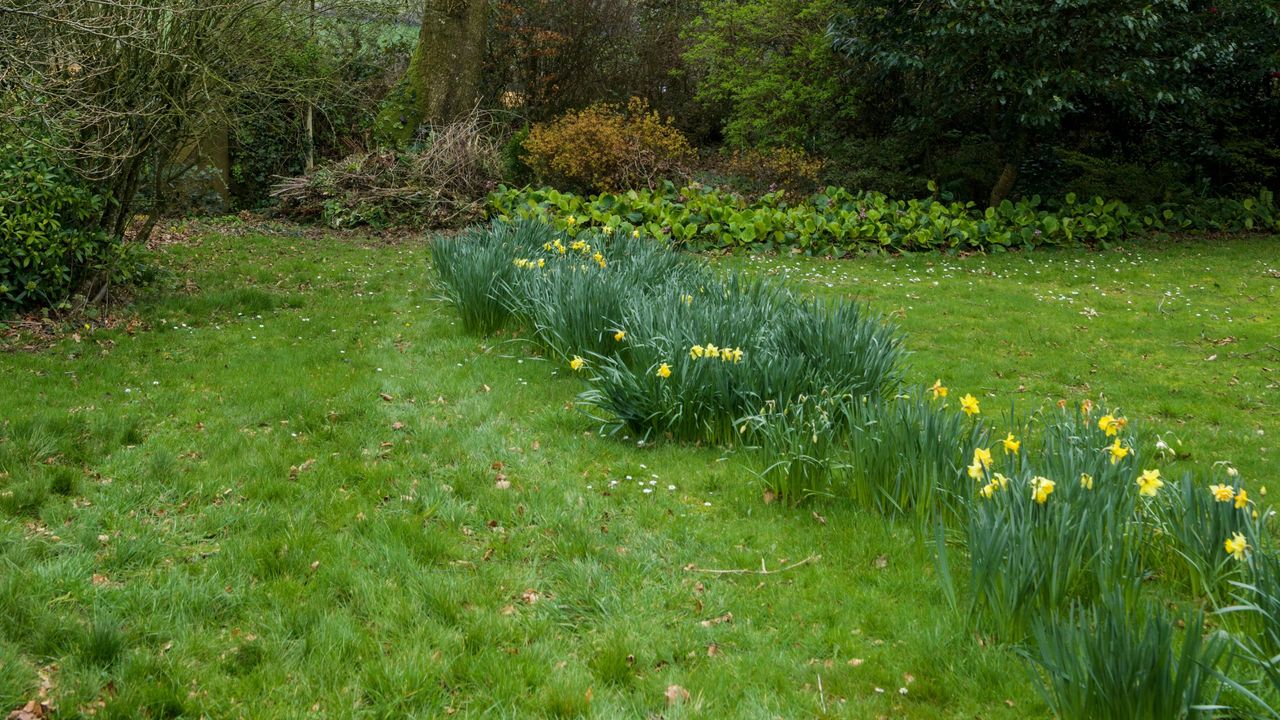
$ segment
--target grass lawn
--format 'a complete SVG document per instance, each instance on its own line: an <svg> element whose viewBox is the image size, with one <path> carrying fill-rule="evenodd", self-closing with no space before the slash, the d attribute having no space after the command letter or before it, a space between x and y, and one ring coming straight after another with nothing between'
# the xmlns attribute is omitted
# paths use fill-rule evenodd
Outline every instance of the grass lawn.
<svg viewBox="0 0 1280 720"><path fill-rule="evenodd" d="M1010 649L977 643L936 582L930 546L911 530L830 502L795 509L761 502L761 487L731 452L606 437L572 405L581 384L517 339L467 337L429 286L425 245L233 232L163 249L163 263L196 288L140 301L138 330L96 330L42 352L0 354L0 713L44 694L68 717L426 717L455 716L1024 718L1047 715L1020 660ZM1250 480L1275 474L1280 448L1280 242L1238 239L957 258L934 255L837 261L746 256L722 261L784 276L801 291L858 297L896 318L908 333L913 379L980 395L987 413L1104 396L1180 453L1163 472L1229 460Z"/></svg>

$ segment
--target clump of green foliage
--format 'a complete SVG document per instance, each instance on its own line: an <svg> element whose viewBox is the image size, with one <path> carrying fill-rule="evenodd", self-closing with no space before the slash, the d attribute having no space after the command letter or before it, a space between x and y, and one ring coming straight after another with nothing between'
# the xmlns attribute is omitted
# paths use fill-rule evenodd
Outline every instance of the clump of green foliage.
<svg viewBox="0 0 1280 720"><path fill-rule="evenodd" d="M843 255L871 249L898 251L987 249L997 251L1012 248L1111 242L1137 233L1187 231L1264 231L1280 229L1280 214L1270 191L1242 200L1207 200L1193 205L1169 204L1133 209L1124 203L1096 198L1087 202L1069 194L1061 203L1050 204L1037 197L983 209L974 203L934 198L899 200L877 193L853 193L833 186L809 197L792 199L784 192L769 193L753 199L698 184L679 189L669 182L656 189L584 196L548 189L517 189L502 187L489 197L489 214L500 219L530 218L543 220L572 233L583 227L635 228L694 250L734 248L787 249L803 253Z"/></svg>
<svg viewBox="0 0 1280 720"><path fill-rule="evenodd" d="M126 279L132 272L127 249L98 227L97 221L106 201L34 142L0 144L0 314L40 305L55 307L62 304L76 291L91 283L99 284Z"/></svg>

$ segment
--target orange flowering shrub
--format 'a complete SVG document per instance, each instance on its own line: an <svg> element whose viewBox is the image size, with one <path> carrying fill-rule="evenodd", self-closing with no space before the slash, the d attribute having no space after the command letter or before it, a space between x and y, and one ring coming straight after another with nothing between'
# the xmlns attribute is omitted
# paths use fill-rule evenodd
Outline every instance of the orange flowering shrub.
<svg viewBox="0 0 1280 720"><path fill-rule="evenodd" d="M693 150L684 135L640 98L632 98L624 108L611 103L598 103L580 111L570 112L550 123L534 125L523 145L528 163L540 181L564 189L607 192L656 187L664 180L679 180L686 175L686 165L693 155Z"/></svg>

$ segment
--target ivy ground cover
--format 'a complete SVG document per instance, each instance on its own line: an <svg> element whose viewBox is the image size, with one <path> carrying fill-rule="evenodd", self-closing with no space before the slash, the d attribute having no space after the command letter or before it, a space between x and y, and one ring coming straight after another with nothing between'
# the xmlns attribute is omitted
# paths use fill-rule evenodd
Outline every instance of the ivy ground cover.
<svg viewBox="0 0 1280 720"><path fill-rule="evenodd" d="M930 548L908 529L842 506L765 504L761 482L722 450L605 437L572 405L582 386L565 364L541 360L523 338L469 336L426 284L426 246L212 232L191 245L166 248L164 262L191 270L199 288L179 297L142 303L137 331L91 331L39 354L0 355L0 560L0 709L9 710L43 693L67 716L425 717L464 716L1018 717L1047 715L1021 662L1009 649L978 642L947 604ZM1228 460L1251 482L1275 472L1280 347L1274 239L953 258L932 255L834 262L756 257L722 261L759 275L778 275L800 293L870 300L908 333L910 379L976 395L990 412L1014 399L1022 407L1100 397L1163 436L1175 453L1165 474Z"/></svg>

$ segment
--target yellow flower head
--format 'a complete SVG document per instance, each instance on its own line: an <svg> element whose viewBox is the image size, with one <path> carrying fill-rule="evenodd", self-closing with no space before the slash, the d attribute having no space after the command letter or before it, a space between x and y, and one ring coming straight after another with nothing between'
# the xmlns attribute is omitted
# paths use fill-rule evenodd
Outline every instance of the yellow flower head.
<svg viewBox="0 0 1280 720"><path fill-rule="evenodd" d="M1002 474L997 472L992 474L993 482L997 484L1001 488L1005 488L1008 484L1008 478Z"/></svg>
<svg viewBox="0 0 1280 720"><path fill-rule="evenodd" d="M713 344L708 343L705 347L705 351L706 357L711 358L718 356L719 352L719 348Z"/></svg>
<svg viewBox="0 0 1280 720"><path fill-rule="evenodd" d="M620 342L624 340L626 336L626 330L619 330L615 332L614 337L615 341Z"/></svg>
<svg viewBox="0 0 1280 720"><path fill-rule="evenodd" d="M975 460L967 469L967 473L969 477L975 480L981 480L984 476L984 467L979 460Z"/></svg>
<svg viewBox="0 0 1280 720"><path fill-rule="evenodd" d="M732 349L726 347L724 348L720 348L720 357L722 361L731 361L733 357L733 353Z"/></svg>
<svg viewBox="0 0 1280 720"><path fill-rule="evenodd" d="M690 294L686 294L682 296L682 301L687 305L691 305L693 301L693 296Z"/></svg>
<svg viewBox="0 0 1280 720"><path fill-rule="evenodd" d="M979 492L983 498L990 499L999 488L1000 486L998 483L993 481L988 483L981 488Z"/></svg>
<svg viewBox="0 0 1280 720"><path fill-rule="evenodd" d="M973 461L975 464L980 463L984 469L990 467L993 462L993 457L991 452L989 449L975 448L973 457Z"/></svg>
<svg viewBox="0 0 1280 720"><path fill-rule="evenodd" d="M572 370L576 371L580 371L586 365L586 361L582 357L575 355L569 363Z"/></svg>
<svg viewBox="0 0 1280 720"><path fill-rule="evenodd" d="M656 372L657 376L661 378L665 379L670 377L672 373L670 367L667 363L662 363Z"/></svg>
<svg viewBox="0 0 1280 720"><path fill-rule="evenodd" d="M566 220L568 225L572 225L576 224L576 219L573 215L569 215Z"/></svg>
<svg viewBox="0 0 1280 720"><path fill-rule="evenodd" d="M1156 496L1159 490L1164 484L1158 469L1144 470L1136 481L1139 488L1140 495L1151 497Z"/></svg>
<svg viewBox="0 0 1280 720"><path fill-rule="evenodd" d="M640 236L640 232L638 229L634 229L632 233L632 237L635 238L639 238Z"/></svg>
<svg viewBox="0 0 1280 720"><path fill-rule="evenodd" d="M702 345L693 345L690 350L690 359L696 359L700 358L704 356L705 350Z"/></svg>
<svg viewBox="0 0 1280 720"><path fill-rule="evenodd" d="M1093 476L1087 473L1082 473L1080 477L1080 483L1081 487L1087 490L1092 490L1094 485L1094 480Z"/></svg>
<svg viewBox="0 0 1280 720"><path fill-rule="evenodd" d="M961 398L961 408L964 413L970 416L976 415L980 413L979 401L971 394L967 394Z"/></svg>
<svg viewBox="0 0 1280 720"><path fill-rule="evenodd" d="M609 235L613 234L613 228L609 225L605 225L602 229L604 234Z"/></svg>
<svg viewBox="0 0 1280 720"><path fill-rule="evenodd" d="M1115 464L1120 460L1126 457L1130 452L1129 448L1121 445L1121 440L1117 437L1109 448L1110 454L1111 464Z"/></svg>
<svg viewBox="0 0 1280 720"><path fill-rule="evenodd" d="M585 241L580 239L571 243L569 246L570 249L577 252L582 252L589 249L589 247Z"/></svg>
<svg viewBox="0 0 1280 720"><path fill-rule="evenodd" d="M1251 549L1242 533L1237 532L1223 543L1225 551L1239 561L1244 561L1247 550Z"/></svg>
<svg viewBox="0 0 1280 720"><path fill-rule="evenodd" d="M540 270L541 269L545 267L545 259L539 258L537 262L537 266Z"/></svg>
<svg viewBox="0 0 1280 720"><path fill-rule="evenodd" d="M1237 509L1242 509L1246 507L1249 501L1246 490L1241 488L1236 495L1234 506Z"/></svg>
<svg viewBox="0 0 1280 720"><path fill-rule="evenodd" d="M593 256L593 258L600 268L606 268L607 264L602 253L596 252Z"/></svg>
<svg viewBox="0 0 1280 720"><path fill-rule="evenodd" d="M739 363L743 356L743 351L739 348L735 348L732 352L732 359L734 363Z"/></svg>
<svg viewBox="0 0 1280 720"><path fill-rule="evenodd" d="M1021 441L1015 439L1015 437L1012 433L1008 433L1006 438L1002 442L1004 450L1007 454L1017 454L1020 449Z"/></svg>
<svg viewBox="0 0 1280 720"><path fill-rule="evenodd" d="M1081 407L1081 412L1084 416L1090 414L1093 408L1093 401L1087 399L1082 402Z"/></svg>
<svg viewBox="0 0 1280 720"><path fill-rule="evenodd" d="M942 385L940 378L938 378L930 389L934 399L940 398L945 398L948 394L949 391L947 387Z"/></svg>
<svg viewBox="0 0 1280 720"><path fill-rule="evenodd" d="M1218 502L1231 502L1235 497L1235 493L1233 488L1224 484L1211 485L1209 489L1214 498Z"/></svg>
<svg viewBox="0 0 1280 720"><path fill-rule="evenodd" d="M1056 485L1054 481L1043 477L1035 477L1032 481L1033 500L1037 503L1042 505L1046 503L1048 498L1053 492Z"/></svg>
<svg viewBox="0 0 1280 720"><path fill-rule="evenodd" d="M1099 429L1103 430L1107 436L1115 436L1127 426L1127 419L1119 416L1113 416L1108 414L1103 416L1099 420L1098 425Z"/></svg>

